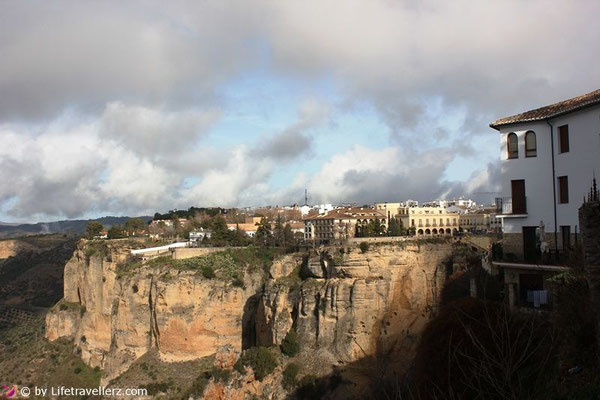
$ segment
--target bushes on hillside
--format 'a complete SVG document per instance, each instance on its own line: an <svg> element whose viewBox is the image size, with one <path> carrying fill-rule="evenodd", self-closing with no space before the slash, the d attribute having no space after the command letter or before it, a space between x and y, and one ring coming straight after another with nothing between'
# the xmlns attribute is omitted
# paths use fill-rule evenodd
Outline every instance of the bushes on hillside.
<svg viewBox="0 0 600 400"><path fill-rule="evenodd" d="M444 306L437 317L430 322L422 335L421 342L415 361L415 380L416 390L423 399L449 396L453 398L520 399L548 398L554 388L556 369L557 332L544 316L511 312L499 303L483 301L471 298L463 298Z"/></svg>
<svg viewBox="0 0 600 400"><path fill-rule="evenodd" d="M239 373L244 373L244 367L249 366L253 369L255 376L258 380L261 380L272 372L277 366L277 361L275 356L268 348L260 346L261 347L253 347L244 352L240 358L236 363L234 367Z"/></svg>
<svg viewBox="0 0 600 400"><path fill-rule="evenodd" d="M292 357L298 354L300 350L300 346L298 342L298 338L296 332L291 328L286 335L280 347L283 354L288 355L286 356Z"/></svg>
<svg viewBox="0 0 600 400"><path fill-rule="evenodd" d="M283 387L287 390L289 390L295 387L297 383L297 375L300 369L298 365L299 364L291 363L286 366L283 372L283 376L282 383Z"/></svg>

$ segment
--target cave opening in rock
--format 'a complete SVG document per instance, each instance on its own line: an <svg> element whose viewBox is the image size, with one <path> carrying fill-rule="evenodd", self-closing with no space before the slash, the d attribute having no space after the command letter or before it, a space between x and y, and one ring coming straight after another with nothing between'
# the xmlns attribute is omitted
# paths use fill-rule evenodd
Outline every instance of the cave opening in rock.
<svg viewBox="0 0 600 400"><path fill-rule="evenodd" d="M242 350L245 350L251 347L256 346L257 342L256 327L256 317L257 309L262 294L256 294L250 297L249 297L244 306L244 309L242 317Z"/></svg>

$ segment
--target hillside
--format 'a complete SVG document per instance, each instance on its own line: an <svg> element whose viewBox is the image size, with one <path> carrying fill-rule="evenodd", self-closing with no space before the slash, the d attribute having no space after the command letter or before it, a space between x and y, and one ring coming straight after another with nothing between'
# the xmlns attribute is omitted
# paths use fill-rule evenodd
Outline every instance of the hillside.
<svg viewBox="0 0 600 400"><path fill-rule="evenodd" d="M96 221L102 223L105 227L109 227L113 225L122 225L132 217L120 217L108 216L90 220L66 220L50 222L43 222L28 224L0 224L0 238L17 237L31 235L56 233L77 234L84 234L87 223L91 221ZM149 216L141 216L140 218L146 222L153 219Z"/></svg>

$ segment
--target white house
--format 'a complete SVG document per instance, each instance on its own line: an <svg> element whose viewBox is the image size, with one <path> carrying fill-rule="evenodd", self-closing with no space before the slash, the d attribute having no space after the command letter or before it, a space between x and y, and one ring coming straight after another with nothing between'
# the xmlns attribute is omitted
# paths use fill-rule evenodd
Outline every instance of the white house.
<svg viewBox="0 0 600 400"><path fill-rule="evenodd" d="M579 230L578 210L590 188L594 172L600 175L600 89L590 93L537 109L497 120L489 125L500 133L501 158L502 197L497 200L498 216L503 218L504 234L504 251L523 258L527 261L534 261L539 248L560 249L569 248Z"/></svg>
<svg viewBox="0 0 600 400"><path fill-rule="evenodd" d="M192 242L197 242L201 241L206 237L210 239L212 235L212 231L206 229L200 228L198 229L190 232L189 235L189 241Z"/></svg>

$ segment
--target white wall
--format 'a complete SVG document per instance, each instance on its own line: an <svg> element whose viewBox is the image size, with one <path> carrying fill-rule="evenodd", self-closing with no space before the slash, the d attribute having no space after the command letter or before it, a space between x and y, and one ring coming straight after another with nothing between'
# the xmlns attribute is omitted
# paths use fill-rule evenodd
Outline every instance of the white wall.
<svg viewBox="0 0 600 400"><path fill-rule="evenodd" d="M547 232L554 232L553 185L550 131L550 126L545 121L525 123L502 128L500 134L502 197L511 197L510 180L525 179L528 215L524 218L504 218L504 231L508 233L522 233L522 226L538 226L543 220ZM556 177L567 175L569 182L569 204L557 204L557 226L571 225L571 232L579 231L578 210L582 203L584 194L589 191L593 169L600 176L600 105L585 110L576 112L550 121L554 128L554 146ZM517 133L519 148L519 159L507 159L506 136L511 132ZM568 153L559 154L558 126L569 124L569 135L570 149ZM537 146L537 156L525 158L525 133L530 130L536 132ZM555 181L557 193L556 198L558 202L558 183Z"/></svg>

